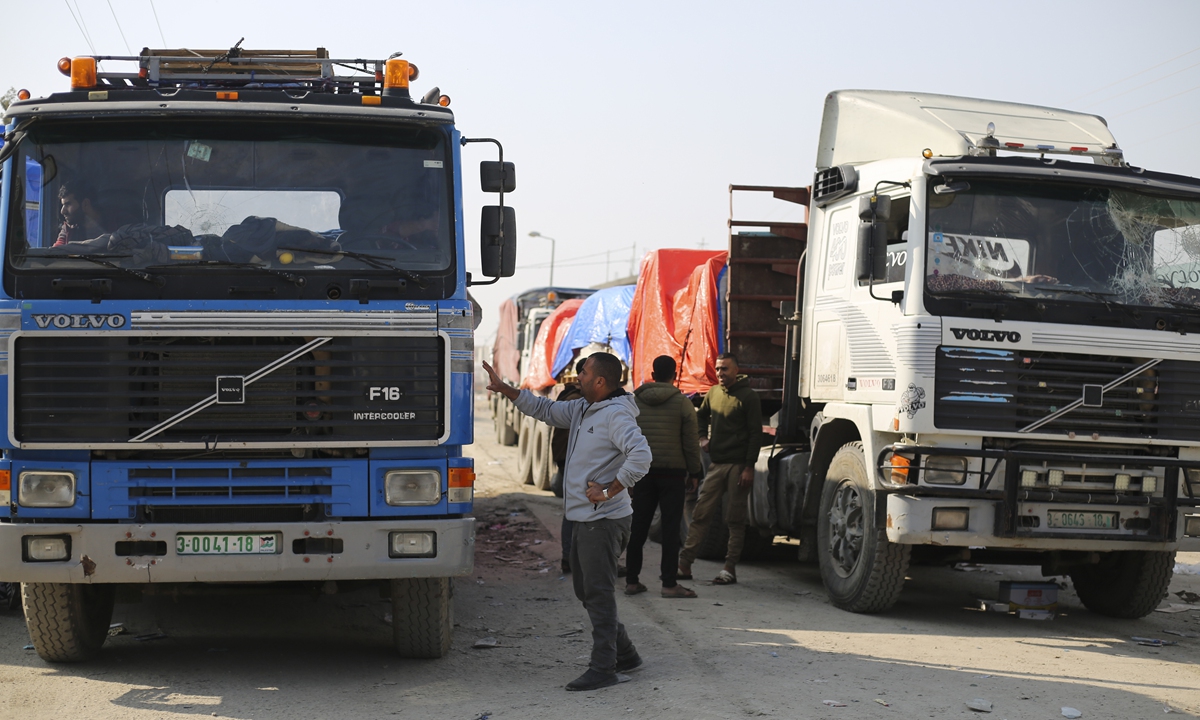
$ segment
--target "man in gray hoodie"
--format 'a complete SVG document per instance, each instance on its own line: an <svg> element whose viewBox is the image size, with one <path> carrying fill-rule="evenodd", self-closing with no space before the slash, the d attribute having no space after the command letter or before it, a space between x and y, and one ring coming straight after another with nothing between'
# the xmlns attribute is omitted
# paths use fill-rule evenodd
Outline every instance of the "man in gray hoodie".
<svg viewBox="0 0 1200 720"><path fill-rule="evenodd" d="M652 458L650 448L637 424L638 409L633 397L621 387L622 367L615 355L598 353L589 356L577 378L584 397L557 403L505 384L486 361L482 366L490 375L488 390L503 394L523 413L555 427L570 428L570 440L563 469L565 516L574 523L570 560L575 595L582 601L593 626L593 649L588 671L568 684L566 689L575 691L592 690L617 684L617 672L631 670L641 665L641 659L618 618L615 594L618 559L630 540L632 505L627 491L648 472Z"/></svg>

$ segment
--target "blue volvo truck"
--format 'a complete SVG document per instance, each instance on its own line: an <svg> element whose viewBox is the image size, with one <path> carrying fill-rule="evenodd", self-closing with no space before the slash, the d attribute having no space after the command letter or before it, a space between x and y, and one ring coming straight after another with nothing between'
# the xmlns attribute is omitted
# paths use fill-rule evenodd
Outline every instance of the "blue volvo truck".
<svg viewBox="0 0 1200 720"><path fill-rule="evenodd" d="M440 657L450 650L453 580L473 568L473 465L461 449L472 441L473 332L477 316L467 291L461 152L471 142L493 143L501 158L480 163L481 184L500 201L482 209L482 283L513 275L516 215L503 201L516 179L498 141L465 139L455 127L449 98L434 87L418 99L409 93L418 68L397 55L385 60L335 59L326 51L250 51L239 45L226 51L143 51L137 57L68 57L59 62L71 90L36 99L23 90L7 112L3 149L0 242L3 251L0 365L7 408L0 479L0 581L19 582L33 647L47 662L82 661L98 652L106 637L117 593L307 583L328 592L376 584L392 598L394 645L403 657Z"/></svg>

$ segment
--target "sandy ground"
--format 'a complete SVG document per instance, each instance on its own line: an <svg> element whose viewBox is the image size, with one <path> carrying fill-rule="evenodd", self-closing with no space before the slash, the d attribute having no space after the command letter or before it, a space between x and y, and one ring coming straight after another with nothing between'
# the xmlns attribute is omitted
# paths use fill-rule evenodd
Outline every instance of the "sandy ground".
<svg viewBox="0 0 1200 720"><path fill-rule="evenodd" d="M665 600L654 592L619 599L620 613L646 664L626 683L594 693L566 693L562 686L584 670L590 646L586 616L558 568L560 504L553 496L513 482L517 450L494 445L485 403L479 402L476 446L478 533L476 571L456 582L456 635L451 656L439 661L399 661L390 652L389 604L367 591L334 595L151 598L117 607L116 618L130 633L110 639L99 659L83 666L46 665L31 650L20 613L0 613L0 718L177 718L211 716L238 718L642 718L931 718L980 717L965 706L976 697L989 701L995 718L1059 718L1064 706L1078 708L1084 718L1150 718L1172 709L1182 717L1200 717L1200 639L1165 632L1200 635L1200 608L1176 614L1156 613L1140 621L1118 621L1090 614L1068 588L1060 591L1060 616L1048 622L974 610L974 599L994 596L1002 579L1041 579L1035 570L997 566L968 571L914 567L900 603L886 615L866 616L842 613L827 602L815 567L794 562L794 546L778 545L771 559L741 566L737 586L716 587L697 581L698 600ZM1200 593L1200 576L1179 574L1170 591ZM660 552L651 542L643 581L653 580ZM713 577L720 565L700 560L694 568L698 579ZM1192 546L1178 558L1200 572L1200 548ZM1178 642L1162 648L1137 645L1133 635ZM472 649L475 639L495 637L496 649Z"/></svg>

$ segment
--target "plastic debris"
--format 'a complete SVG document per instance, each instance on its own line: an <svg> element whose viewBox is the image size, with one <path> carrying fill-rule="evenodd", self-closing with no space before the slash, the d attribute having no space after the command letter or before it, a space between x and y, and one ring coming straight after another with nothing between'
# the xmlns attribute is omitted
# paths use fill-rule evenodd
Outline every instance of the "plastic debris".
<svg viewBox="0 0 1200 720"><path fill-rule="evenodd" d="M496 638L492 636L476 639L472 647L478 649L498 648L500 644Z"/></svg>
<svg viewBox="0 0 1200 720"><path fill-rule="evenodd" d="M125 634L128 634L128 630L124 627L123 623L114 623L110 625L107 634L108 637L114 637Z"/></svg>
<svg viewBox="0 0 1200 720"><path fill-rule="evenodd" d="M388 612L382 616L382 622L387 625L393 625L393 618L392 613Z"/></svg>
<svg viewBox="0 0 1200 720"><path fill-rule="evenodd" d="M878 698L877 698L873 701L885 707L890 707L890 704L882 699Z"/></svg>
<svg viewBox="0 0 1200 720"><path fill-rule="evenodd" d="M965 703L967 708L975 712L988 713L992 712L993 706L991 702L985 699L976 698Z"/></svg>
<svg viewBox="0 0 1200 720"><path fill-rule="evenodd" d="M491 711L485 711L475 716L472 720L488 720L491 716Z"/></svg>
<svg viewBox="0 0 1200 720"><path fill-rule="evenodd" d="M824 700L823 704L830 707L848 707L845 703L833 700Z"/></svg>
<svg viewBox="0 0 1200 720"><path fill-rule="evenodd" d="M139 641L149 641L165 639L169 636L159 630L158 632L151 633L135 636L135 639Z"/></svg>
<svg viewBox="0 0 1200 720"><path fill-rule="evenodd" d="M1018 612L1018 616L1022 619L1033 620L1053 620L1055 616L1055 612L1044 610L1027 610L1023 609Z"/></svg>
<svg viewBox="0 0 1200 720"><path fill-rule="evenodd" d="M1200 633L1196 633L1183 631L1167 630L1162 630L1163 633L1177 636L1187 638L1200 638Z"/></svg>
<svg viewBox="0 0 1200 720"><path fill-rule="evenodd" d="M723 603L722 603L716 602L718 603L713 603L714 606L718 606L719 607L723 606Z"/></svg>
<svg viewBox="0 0 1200 720"><path fill-rule="evenodd" d="M30 644L26 645L21 649L26 650L32 650L34 649L34 645Z"/></svg>
<svg viewBox="0 0 1200 720"><path fill-rule="evenodd" d="M549 572L549 568L543 568L538 571L540 575L541 574L548 574Z"/></svg>
<svg viewBox="0 0 1200 720"><path fill-rule="evenodd" d="M771 656L776 658L778 657L778 653L773 651L770 654Z"/></svg>
<svg viewBox="0 0 1200 720"><path fill-rule="evenodd" d="M1082 717L1082 713L1077 709L1070 707L1061 707L1061 713L1063 717L1068 718L1076 719Z"/></svg>
<svg viewBox="0 0 1200 720"><path fill-rule="evenodd" d="M1156 612L1170 613L1180 613L1195 610L1200 610L1200 606L1194 606L1176 603L1171 603L1164 607L1160 607L1155 609Z"/></svg>
<svg viewBox="0 0 1200 720"><path fill-rule="evenodd" d="M1131 639L1135 641L1138 645L1153 647L1160 647L1177 645L1178 643L1174 641L1168 641L1155 638L1132 636Z"/></svg>

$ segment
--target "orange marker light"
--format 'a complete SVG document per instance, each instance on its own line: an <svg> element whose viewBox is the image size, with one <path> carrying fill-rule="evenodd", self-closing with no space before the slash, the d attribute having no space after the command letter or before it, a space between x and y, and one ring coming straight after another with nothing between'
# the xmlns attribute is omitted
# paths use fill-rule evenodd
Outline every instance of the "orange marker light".
<svg viewBox="0 0 1200 720"><path fill-rule="evenodd" d="M449 468L448 487L452 488L461 487L473 487L476 477L474 470L468 467L454 467Z"/></svg>
<svg viewBox="0 0 1200 720"><path fill-rule="evenodd" d="M239 94L235 91L218 91L216 94L216 98L219 100L238 100Z"/></svg>
<svg viewBox="0 0 1200 720"><path fill-rule="evenodd" d="M71 89L83 89L95 87L97 82L96 73L96 62L95 58L89 57L78 57L71 60L70 67Z"/></svg>
<svg viewBox="0 0 1200 720"><path fill-rule="evenodd" d="M10 470L0 470L0 491L11 491L11 475Z"/></svg>
<svg viewBox="0 0 1200 720"><path fill-rule="evenodd" d="M17 96L18 100L27 100L31 98L31 93L26 89L22 89L17 92Z"/></svg>
<svg viewBox="0 0 1200 720"><path fill-rule="evenodd" d="M890 464L891 466L890 479L893 484L908 484L911 461L909 458L893 453Z"/></svg>
<svg viewBox="0 0 1200 720"><path fill-rule="evenodd" d="M438 104L443 107L448 107L451 103L451 98L446 95L441 95L438 100Z"/></svg>
<svg viewBox="0 0 1200 720"><path fill-rule="evenodd" d="M59 60L57 64L58 70L64 75L69 77L71 73L71 59L64 57Z"/></svg>
<svg viewBox="0 0 1200 720"><path fill-rule="evenodd" d="M381 105L382 98L379 96L371 96L364 95L362 98L362 105Z"/></svg>
<svg viewBox="0 0 1200 720"><path fill-rule="evenodd" d="M419 75L419 69L415 64L409 63L409 80L410 82L418 79Z"/></svg>
<svg viewBox="0 0 1200 720"><path fill-rule="evenodd" d="M400 59L389 59L385 65L384 89L397 88L408 88L410 77L410 65L407 61Z"/></svg>

